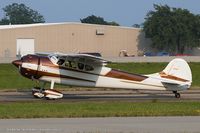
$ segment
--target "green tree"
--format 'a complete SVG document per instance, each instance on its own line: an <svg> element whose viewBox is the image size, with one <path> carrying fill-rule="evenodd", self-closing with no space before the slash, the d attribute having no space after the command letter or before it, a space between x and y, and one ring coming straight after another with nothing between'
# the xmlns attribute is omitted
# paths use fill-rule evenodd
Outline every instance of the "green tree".
<svg viewBox="0 0 200 133"><path fill-rule="evenodd" d="M85 18L81 19L80 18L81 23L88 23L93 24L108 25L119 26L119 24L115 22L114 21L110 22L105 21L103 17L92 15Z"/></svg>
<svg viewBox="0 0 200 133"><path fill-rule="evenodd" d="M107 21L108 25L116 26L120 26L117 22L113 21L112 22L108 22Z"/></svg>
<svg viewBox="0 0 200 133"><path fill-rule="evenodd" d="M0 20L0 25L7 25L11 22L6 18L4 18Z"/></svg>
<svg viewBox="0 0 200 133"><path fill-rule="evenodd" d="M183 53L186 49L196 47L200 45L200 17L189 12L188 10L179 8L170 8L169 6L165 5L164 6L160 5L154 5L155 11L150 11L145 19L143 31L145 32L147 38L151 38L152 42L152 46L160 50L166 50L164 51Z"/></svg>
<svg viewBox="0 0 200 133"><path fill-rule="evenodd" d="M3 19L1 19L0 24L4 25L11 24L24 24L39 23L43 23L45 22L44 18L41 14L34 10L28 7L23 4L14 3L10 5L7 5L7 6L3 8L3 10L5 13L5 15Z"/></svg>
<svg viewBox="0 0 200 133"><path fill-rule="evenodd" d="M135 28L140 28L141 27L140 24L135 24L131 26Z"/></svg>

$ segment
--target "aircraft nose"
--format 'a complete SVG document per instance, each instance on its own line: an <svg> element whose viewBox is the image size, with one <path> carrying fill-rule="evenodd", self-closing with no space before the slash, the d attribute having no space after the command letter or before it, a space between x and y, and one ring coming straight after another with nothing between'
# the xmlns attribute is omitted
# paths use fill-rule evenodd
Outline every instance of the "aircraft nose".
<svg viewBox="0 0 200 133"><path fill-rule="evenodd" d="M22 61L20 60L16 60L11 63L17 67L21 66L22 65Z"/></svg>

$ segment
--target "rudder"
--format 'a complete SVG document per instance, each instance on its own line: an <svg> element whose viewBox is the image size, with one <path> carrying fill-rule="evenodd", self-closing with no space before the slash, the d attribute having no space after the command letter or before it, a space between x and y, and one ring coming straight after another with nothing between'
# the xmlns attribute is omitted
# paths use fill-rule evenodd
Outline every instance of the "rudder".
<svg viewBox="0 0 200 133"><path fill-rule="evenodd" d="M166 75L168 75L179 78L185 80L191 84L192 82L192 75L191 70L188 64L184 59L176 58L177 59L173 59L167 66L163 71Z"/></svg>

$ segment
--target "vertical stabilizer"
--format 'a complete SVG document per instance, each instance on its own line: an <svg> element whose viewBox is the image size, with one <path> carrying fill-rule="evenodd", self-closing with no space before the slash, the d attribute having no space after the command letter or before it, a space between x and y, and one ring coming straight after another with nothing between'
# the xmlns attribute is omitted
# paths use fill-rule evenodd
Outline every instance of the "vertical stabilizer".
<svg viewBox="0 0 200 133"><path fill-rule="evenodd" d="M177 80L175 79L182 79L184 81L185 79L185 81L190 83L191 85L192 81L192 77L191 70L187 62L183 59L176 58L178 59L173 59L167 66L163 71L162 73L163 73L172 77L176 77L173 79Z"/></svg>

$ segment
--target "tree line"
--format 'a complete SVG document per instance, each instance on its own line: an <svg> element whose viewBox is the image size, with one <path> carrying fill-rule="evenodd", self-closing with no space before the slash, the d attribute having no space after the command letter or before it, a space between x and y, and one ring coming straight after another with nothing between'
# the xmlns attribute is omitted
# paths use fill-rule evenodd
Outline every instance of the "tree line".
<svg viewBox="0 0 200 133"><path fill-rule="evenodd" d="M152 47L157 49L160 50L167 51L171 53L184 53L185 50L200 46L200 15L196 15L190 12L189 10L180 8L172 8L167 5L154 5L154 11L149 11L146 16L145 21L143 24L143 30L145 33L146 37L151 39L152 43Z"/></svg>
<svg viewBox="0 0 200 133"><path fill-rule="evenodd" d="M25 24L40 23L44 23L45 21L44 17L39 12L32 9L24 4L13 3L13 4L8 5L3 8L4 13L4 17L0 20L0 25L17 24ZM113 21L110 22L105 20L104 19L103 17L92 15L89 16L85 18L79 20L83 23L98 24L103 25L107 25L120 26L117 22Z"/></svg>
<svg viewBox="0 0 200 133"><path fill-rule="evenodd" d="M169 7L168 5L154 5L154 10L147 13L144 24L134 24L133 27L139 28L143 29L140 31L145 32L146 38L150 38L152 42L151 46L161 51L166 51L172 53L184 53L185 50L200 46L200 15L196 15L192 13L186 9ZM44 17L39 12L32 9L23 4L15 3L8 5L3 8L4 13L4 17L0 21L0 25L17 24L25 24L40 23L44 23L45 21ZM109 22L103 19L105 18L99 16L91 15L90 16L80 19L81 23L87 23L94 24L107 25L120 26L120 24L114 21Z"/></svg>
<svg viewBox="0 0 200 133"><path fill-rule="evenodd" d="M30 8L23 4L13 3L13 4L5 6L3 9L4 13L4 17L0 20L0 25L17 24L25 24L40 23L44 23L45 21L44 17L38 12Z"/></svg>

